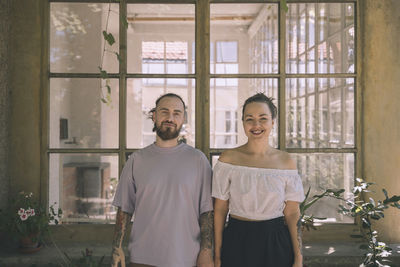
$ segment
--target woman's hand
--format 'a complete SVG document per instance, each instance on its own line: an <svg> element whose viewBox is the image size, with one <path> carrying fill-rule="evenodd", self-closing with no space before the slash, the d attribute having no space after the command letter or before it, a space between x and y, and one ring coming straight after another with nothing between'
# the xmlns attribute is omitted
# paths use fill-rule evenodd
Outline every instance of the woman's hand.
<svg viewBox="0 0 400 267"><path fill-rule="evenodd" d="M296 257L295 255L294 264L293 262L293 267L303 267L303 258L300 256Z"/></svg>
<svg viewBox="0 0 400 267"><path fill-rule="evenodd" d="M221 265L221 259L219 258L215 258L214 261L214 267L220 267Z"/></svg>

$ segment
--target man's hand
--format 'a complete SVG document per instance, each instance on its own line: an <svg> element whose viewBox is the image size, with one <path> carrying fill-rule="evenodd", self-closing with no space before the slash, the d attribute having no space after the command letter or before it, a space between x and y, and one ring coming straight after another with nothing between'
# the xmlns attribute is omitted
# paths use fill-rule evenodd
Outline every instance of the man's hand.
<svg viewBox="0 0 400 267"><path fill-rule="evenodd" d="M198 255L197 260L197 267L214 267L214 265L212 251L211 249L203 248L205 249L201 249Z"/></svg>
<svg viewBox="0 0 400 267"><path fill-rule="evenodd" d="M295 255L295 258L294 263L292 267L303 267L303 260L302 256L298 256L297 258Z"/></svg>
<svg viewBox="0 0 400 267"><path fill-rule="evenodd" d="M121 263L121 267L125 267L125 257L123 249L120 247L118 248L113 248L112 255L112 261L111 265L112 267L116 267L120 266L117 264Z"/></svg>

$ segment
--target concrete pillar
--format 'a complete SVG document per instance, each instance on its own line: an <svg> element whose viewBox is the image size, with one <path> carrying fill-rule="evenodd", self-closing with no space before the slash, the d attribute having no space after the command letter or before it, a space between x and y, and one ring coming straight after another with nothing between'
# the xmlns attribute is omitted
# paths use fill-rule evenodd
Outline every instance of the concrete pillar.
<svg viewBox="0 0 400 267"><path fill-rule="evenodd" d="M10 135L9 165L10 183L10 194L22 190L26 192L32 192L38 196L40 192L40 155L41 133L40 110L42 103L40 96L41 92L42 82L41 78L42 72L43 47L46 43L46 39L43 34L44 27L43 22L46 0L12 0L10 17L11 24L10 33L10 57L9 76L11 89L10 108L10 125L9 129Z"/></svg>
<svg viewBox="0 0 400 267"><path fill-rule="evenodd" d="M364 111L362 115L364 125L363 129L364 141L363 149L364 159L364 178L369 181L377 183L380 191L369 195L377 199L384 199L381 187L386 188L390 195L400 195L400 87L400 56L399 52L400 38L400 0L366 0L361 2L362 7L361 11L362 27L361 32L362 36L363 54L361 59L362 67L362 87L364 106ZM376 228L381 239L388 242L400 243L400 228L397 224L400 220L400 210L391 207L385 214L385 218L376 223Z"/></svg>
<svg viewBox="0 0 400 267"><path fill-rule="evenodd" d="M8 155L9 133L8 128L9 122L8 118L9 114L9 96L10 94L8 78L9 70L8 71L9 56L9 44L8 42L10 27L9 19L10 15L10 4L11 0L7 0L3 1L0 1L0 209L4 208L7 204L9 186L8 165Z"/></svg>

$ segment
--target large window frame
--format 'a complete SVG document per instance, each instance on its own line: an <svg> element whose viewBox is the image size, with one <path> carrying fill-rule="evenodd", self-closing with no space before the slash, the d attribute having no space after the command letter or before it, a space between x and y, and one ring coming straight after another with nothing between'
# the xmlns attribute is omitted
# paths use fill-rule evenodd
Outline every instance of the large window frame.
<svg viewBox="0 0 400 267"><path fill-rule="evenodd" d="M286 12L280 5L280 0L271 0L267 2L277 4L279 17L278 28L279 53L278 72L271 74L210 74L210 4L238 3L265 3L265 0L151 0L81 0L49 0L48 2L45 26L49 29L50 19L50 2L118 3L120 15L126 16L127 10L127 4L139 3L144 4L195 4L195 72L191 74L159 74L127 73L127 29L120 24L119 31L119 53L122 59L119 63L119 73L109 73L109 77L118 79L120 91L119 98L119 148L108 149L98 148L80 148L76 149L66 148L49 148L49 108L50 78L101 78L100 73L53 73L49 71L49 46L43 48L43 70L48 73L47 80L42 81L45 89L42 96L43 101L42 118L43 123L42 128L41 152L42 162L41 169L42 177L41 190L43 199L48 199L49 157L51 153L87 153L118 154L120 174L128 155L138 149L128 149L126 143L126 97L127 79L138 78L160 78L195 79L195 147L201 150L211 161L213 155L218 155L226 149L210 148L210 80L221 78L273 78L278 79L278 94L279 98L278 107L279 112L278 141L278 148L291 153L353 153L355 161L355 177L362 177L362 169L363 160L361 148L362 143L361 124L362 99L360 82L361 68L359 61L361 53L360 40L360 30L359 0L325 0L324 3L353 3L355 8L355 73L319 74L293 74L287 73L285 62L286 56ZM355 80L354 109L355 114L354 129L354 148L288 148L286 142L286 81L290 78L351 78ZM356 224L327 224L321 226L318 236L311 234L310 238L314 240L324 239L328 236L335 239L348 239L347 234L355 230ZM319 1L287 0L287 3L322 3ZM47 38L49 44L49 30Z"/></svg>

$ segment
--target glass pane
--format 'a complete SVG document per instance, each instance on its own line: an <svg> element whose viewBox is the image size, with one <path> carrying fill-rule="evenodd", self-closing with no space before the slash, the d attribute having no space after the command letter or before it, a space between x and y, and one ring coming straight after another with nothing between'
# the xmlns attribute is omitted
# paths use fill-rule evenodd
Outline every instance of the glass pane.
<svg viewBox="0 0 400 267"><path fill-rule="evenodd" d="M309 196L311 197L317 194L321 194L325 189L345 189L345 193L344 197L349 197L354 184L354 154L348 153L339 154L329 153L310 154L306 153L302 154L291 154L296 158L298 170L302 177L305 193L311 187ZM322 222L354 223L353 218L342 215L337 212L340 201L332 198L322 198L306 212L309 215L313 215L317 217L324 217L328 219Z"/></svg>
<svg viewBox="0 0 400 267"><path fill-rule="evenodd" d="M98 67L102 66L107 72L114 73L118 72L119 64L117 57L115 53L119 51L119 8L118 4L84 3L50 3L50 72L62 72L75 73L79 72L88 73L95 73L99 72ZM111 46L105 41L102 32L105 30L113 35L115 43Z"/></svg>
<svg viewBox="0 0 400 267"><path fill-rule="evenodd" d="M210 9L211 16L210 35L211 40L210 47L210 72L220 74L255 73L278 73L278 4L211 4ZM215 63L213 59L217 59Z"/></svg>
<svg viewBox="0 0 400 267"><path fill-rule="evenodd" d="M118 154L50 154L49 171L49 204L57 203L56 208L60 207L63 211L62 221L67 223L70 222L115 222L115 216L116 212L115 208L111 205L118 181Z"/></svg>
<svg viewBox="0 0 400 267"><path fill-rule="evenodd" d="M114 148L118 147L119 90L117 79L110 79L109 84L111 91L110 98L112 103L106 104L100 100L107 95L106 80L99 79L67 78L52 78L50 81L50 108L49 117L50 121L49 125L50 129L50 148Z"/></svg>
<svg viewBox="0 0 400 267"><path fill-rule="evenodd" d="M287 113L286 128L287 147L296 148L343 148L354 147L354 79L343 79L339 78L333 79L310 79L300 78L298 79L287 79L286 84L286 109Z"/></svg>
<svg viewBox="0 0 400 267"><path fill-rule="evenodd" d="M155 141L155 132L152 131L154 125L149 115L150 110L155 107L155 102L158 97L167 93L174 93L180 95L185 102L186 108L187 118L181 130L181 138L184 138L185 142L193 146L195 145L195 79L146 79L127 79L127 148L142 148L151 144Z"/></svg>
<svg viewBox="0 0 400 267"><path fill-rule="evenodd" d="M210 84L210 148L229 148L238 146L247 142L247 138L244 133L241 121L243 102L249 97L259 92L264 92L266 95L275 99L274 104L277 105L278 101L278 83L277 79L211 79ZM270 139L270 145L277 148L277 129L278 121L276 121Z"/></svg>
<svg viewBox="0 0 400 267"><path fill-rule="evenodd" d="M346 14L343 9L345 6L345 4L329 4L327 5L328 17L328 27L329 35L331 36L339 32L342 26L341 25L342 16L344 20L346 16Z"/></svg>
<svg viewBox="0 0 400 267"><path fill-rule="evenodd" d="M346 26L354 25L354 4L352 3L346 3L344 9L345 7L345 16Z"/></svg>
<svg viewBox="0 0 400 267"><path fill-rule="evenodd" d="M287 32L286 57L286 71L289 73L354 73L354 56L355 52L354 41L354 11L353 4L338 3L310 3L306 4L289 4L289 10L287 14L286 28Z"/></svg>
<svg viewBox="0 0 400 267"><path fill-rule="evenodd" d="M129 4L127 7L127 18L129 25L127 35L128 72L132 73L169 74L183 74L194 73L194 65L192 64L194 59L194 46L192 47L195 37L195 29L194 25L195 17L195 6L186 4Z"/></svg>
<svg viewBox="0 0 400 267"><path fill-rule="evenodd" d="M352 26L347 29L346 30L344 38L345 38L344 57L344 67L343 72L354 73L355 71L355 35L354 26Z"/></svg>

